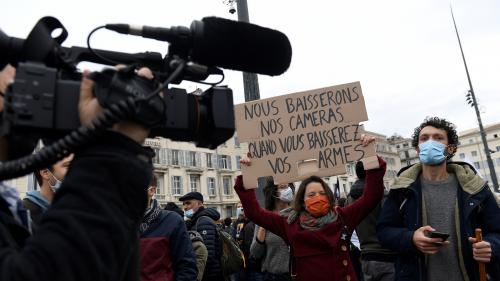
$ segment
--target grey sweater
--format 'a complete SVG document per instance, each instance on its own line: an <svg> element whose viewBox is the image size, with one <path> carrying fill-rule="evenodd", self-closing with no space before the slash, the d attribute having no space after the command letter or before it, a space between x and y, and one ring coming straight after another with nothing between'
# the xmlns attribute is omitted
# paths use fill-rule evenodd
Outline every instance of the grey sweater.
<svg viewBox="0 0 500 281"><path fill-rule="evenodd" d="M257 259L261 259L262 263L262 271L277 274L285 274L289 272L289 248L283 240L282 238L276 235L269 231L266 231L265 239L263 243L258 242L256 239L256 234L259 228L257 225L255 228L255 233L250 250L250 254Z"/></svg>

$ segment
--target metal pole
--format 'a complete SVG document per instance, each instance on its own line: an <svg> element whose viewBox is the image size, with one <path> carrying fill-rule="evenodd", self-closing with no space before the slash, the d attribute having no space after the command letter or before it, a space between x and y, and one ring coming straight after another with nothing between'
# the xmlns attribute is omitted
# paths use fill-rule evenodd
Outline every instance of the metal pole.
<svg viewBox="0 0 500 281"><path fill-rule="evenodd" d="M246 102L260 99L260 95L257 74L251 73L243 72L243 79L245 99ZM247 2L246 0L236 0L237 6L238 20L244 22L249 22L249 18Z"/></svg>
<svg viewBox="0 0 500 281"><path fill-rule="evenodd" d="M499 193L499 187L497 178L493 163L491 156L490 150L487 143L486 134L483 127L481 118L472 84L465 58L460 39L458 31L451 6L450 8L452 17L457 37L461 52L467 76L470 89L470 92L474 108L476 113L477 118L480 132L480 135L482 140L487 161L493 186L495 191Z"/></svg>

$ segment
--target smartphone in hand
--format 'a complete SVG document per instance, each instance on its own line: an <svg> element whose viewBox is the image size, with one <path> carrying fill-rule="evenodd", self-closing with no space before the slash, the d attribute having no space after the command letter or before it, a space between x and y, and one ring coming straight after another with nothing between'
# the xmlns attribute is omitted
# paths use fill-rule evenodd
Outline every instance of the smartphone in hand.
<svg viewBox="0 0 500 281"><path fill-rule="evenodd" d="M447 240L448 239L450 235L446 233L442 233L437 231L429 231L426 233L426 237L431 238L441 238L443 242Z"/></svg>

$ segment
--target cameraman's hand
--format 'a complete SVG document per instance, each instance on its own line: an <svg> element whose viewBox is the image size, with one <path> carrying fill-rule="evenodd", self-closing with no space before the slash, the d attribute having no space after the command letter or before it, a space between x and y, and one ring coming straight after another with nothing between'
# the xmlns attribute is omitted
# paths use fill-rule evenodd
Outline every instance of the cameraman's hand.
<svg viewBox="0 0 500 281"><path fill-rule="evenodd" d="M81 82L79 108L80 122L85 125L89 125L93 119L102 113L103 109L99 104L97 99L93 94L93 90L94 82L87 78L90 73L89 71L85 71ZM128 121L124 121L114 125L112 129L130 138L139 143L143 143L149 133L149 129L137 123ZM138 75L151 79L153 76L150 70L145 68L143 68L138 71Z"/></svg>

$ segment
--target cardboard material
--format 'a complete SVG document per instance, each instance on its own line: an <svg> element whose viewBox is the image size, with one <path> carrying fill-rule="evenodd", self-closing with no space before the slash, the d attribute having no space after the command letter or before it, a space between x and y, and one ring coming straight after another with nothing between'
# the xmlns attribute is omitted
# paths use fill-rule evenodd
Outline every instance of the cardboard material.
<svg viewBox="0 0 500 281"><path fill-rule="evenodd" d="M359 123L368 120L364 99L359 82L323 88L244 103L235 106L237 137L243 142L247 142L252 159L252 166L241 165L245 188L257 188L257 178L265 176L273 176L275 183L286 183L301 180L313 175L322 177L343 174L345 173L345 164L369 157L376 157L373 143L366 147L361 146L360 138L363 133Z"/></svg>

